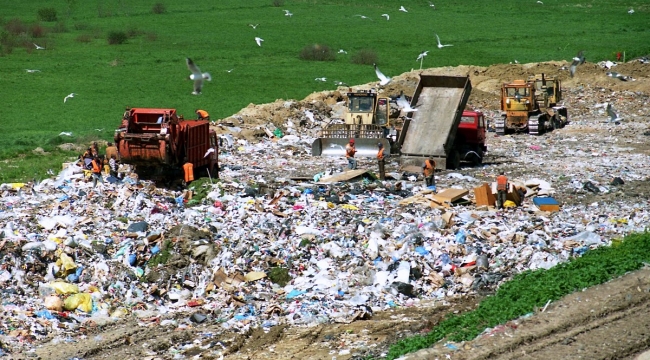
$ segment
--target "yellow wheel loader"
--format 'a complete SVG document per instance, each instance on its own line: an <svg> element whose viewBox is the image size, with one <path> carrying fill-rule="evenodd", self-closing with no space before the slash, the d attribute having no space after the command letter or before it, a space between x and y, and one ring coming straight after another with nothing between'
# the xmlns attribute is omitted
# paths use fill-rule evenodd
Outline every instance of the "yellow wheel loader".
<svg viewBox="0 0 650 360"><path fill-rule="evenodd" d="M568 122L568 114L567 107L558 104L562 99L561 81L557 78L541 74L528 77L527 81L517 80L502 85L501 104L502 116L495 121L495 130L498 135L515 132L527 132L532 135L539 135L547 131L564 127Z"/></svg>

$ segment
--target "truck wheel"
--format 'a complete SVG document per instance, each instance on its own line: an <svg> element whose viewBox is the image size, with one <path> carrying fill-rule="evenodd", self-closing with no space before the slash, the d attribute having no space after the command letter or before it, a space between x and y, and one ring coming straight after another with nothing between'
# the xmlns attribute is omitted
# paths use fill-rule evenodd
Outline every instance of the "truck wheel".
<svg viewBox="0 0 650 360"><path fill-rule="evenodd" d="M447 160L447 169L458 169L460 166L460 155L458 151L453 149Z"/></svg>
<svg viewBox="0 0 650 360"><path fill-rule="evenodd" d="M483 157L484 155L482 150L480 149L475 152L479 155L478 156L477 158L476 156L472 162L473 165L476 166L481 165L483 162Z"/></svg>

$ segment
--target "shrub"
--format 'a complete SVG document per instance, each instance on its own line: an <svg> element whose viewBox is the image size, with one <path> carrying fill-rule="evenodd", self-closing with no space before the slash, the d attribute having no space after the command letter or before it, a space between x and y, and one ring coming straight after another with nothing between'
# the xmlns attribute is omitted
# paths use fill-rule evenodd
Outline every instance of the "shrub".
<svg viewBox="0 0 650 360"><path fill-rule="evenodd" d="M91 34L82 34L78 36L77 36L75 40L78 42L84 43L88 43L92 41L93 37Z"/></svg>
<svg viewBox="0 0 650 360"><path fill-rule="evenodd" d="M57 33L65 33L69 31L64 21L58 21L51 29L52 32Z"/></svg>
<svg viewBox="0 0 650 360"><path fill-rule="evenodd" d="M123 31L112 31L108 33L107 41L111 45L121 44L125 43L128 38L127 34Z"/></svg>
<svg viewBox="0 0 650 360"><path fill-rule="evenodd" d="M273 0L272 5L275 7L282 7L284 5L284 1L282 0Z"/></svg>
<svg viewBox="0 0 650 360"><path fill-rule="evenodd" d="M154 4L152 9L152 13L157 14L162 14L166 12L166 7L162 2L158 2Z"/></svg>
<svg viewBox="0 0 650 360"><path fill-rule="evenodd" d="M5 26L5 30L11 35L18 35L23 33L27 33L27 25L23 23L20 19L16 18L12 19L10 19Z"/></svg>
<svg viewBox="0 0 650 360"><path fill-rule="evenodd" d="M305 46L301 51L299 57L304 60L319 61L331 61L335 60L335 54L329 46L325 45L314 44Z"/></svg>
<svg viewBox="0 0 650 360"><path fill-rule="evenodd" d="M143 31L138 29L135 25L130 25L126 30L126 34L128 38L132 38L143 34L144 33Z"/></svg>
<svg viewBox="0 0 650 360"><path fill-rule="evenodd" d="M43 26L38 23L34 24L33 24L30 29L30 33L33 38L39 38L44 36L46 32L46 30Z"/></svg>
<svg viewBox="0 0 650 360"><path fill-rule="evenodd" d="M156 41L158 38L158 37L157 33L153 32L147 32L146 35L146 40L152 42Z"/></svg>
<svg viewBox="0 0 650 360"><path fill-rule="evenodd" d="M57 21L57 13L55 8L49 7L51 8L42 8L38 10L38 18L40 21L51 22Z"/></svg>
<svg viewBox="0 0 650 360"><path fill-rule="evenodd" d="M377 55L375 51L370 49L363 49L353 55L352 60L351 58L352 63L364 65L370 65L377 62Z"/></svg>

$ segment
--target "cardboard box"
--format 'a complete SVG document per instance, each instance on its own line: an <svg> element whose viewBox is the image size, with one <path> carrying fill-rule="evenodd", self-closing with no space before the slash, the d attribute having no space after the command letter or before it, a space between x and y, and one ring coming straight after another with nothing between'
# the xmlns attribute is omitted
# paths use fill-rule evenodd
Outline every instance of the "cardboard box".
<svg viewBox="0 0 650 360"><path fill-rule="evenodd" d="M533 198L533 203L542 211L548 211L550 212L559 211L559 203L554 198L550 197L537 197Z"/></svg>
<svg viewBox="0 0 650 360"><path fill-rule="evenodd" d="M490 184L484 183L481 187L474 188L474 192L475 196L476 206L495 206L496 202L496 198L492 191Z"/></svg>

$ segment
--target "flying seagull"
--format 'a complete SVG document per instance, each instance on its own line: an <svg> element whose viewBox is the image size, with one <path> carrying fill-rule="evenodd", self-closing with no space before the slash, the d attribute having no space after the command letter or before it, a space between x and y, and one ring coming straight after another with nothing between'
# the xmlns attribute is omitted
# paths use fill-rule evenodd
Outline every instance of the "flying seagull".
<svg viewBox="0 0 650 360"><path fill-rule="evenodd" d="M62 132L58 135L61 136L72 136L72 132Z"/></svg>
<svg viewBox="0 0 650 360"><path fill-rule="evenodd" d="M285 16L293 17L292 16L293 14L288 10L284 10L285 14Z"/></svg>
<svg viewBox="0 0 650 360"><path fill-rule="evenodd" d="M254 29L256 29L259 24L247 24Z"/></svg>
<svg viewBox="0 0 650 360"><path fill-rule="evenodd" d="M326 82L327 81L326 77L321 77L319 78L315 78L315 82L316 81Z"/></svg>
<svg viewBox="0 0 650 360"><path fill-rule="evenodd" d="M341 48L338 52L338 53L343 54L347 54L347 51L346 51L342 49Z"/></svg>
<svg viewBox="0 0 650 360"><path fill-rule="evenodd" d="M435 9L435 5L431 2L429 0L429 6Z"/></svg>
<svg viewBox="0 0 650 360"><path fill-rule="evenodd" d="M413 108L412 108L410 104L403 94L396 100L396 101L399 108L401 110L405 113L414 112L418 110Z"/></svg>
<svg viewBox="0 0 650 360"><path fill-rule="evenodd" d="M406 7L402 6L399 8L399 11L405 12L409 12L404 8Z"/></svg>
<svg viewBox="0 0 650 360"><path fill-rule="evenodd" d="M448 44L441 44L439 37L436 33L435 35L437 39L437 47L440 49L444 48L442 47L452 46L454 45Z"/></svg>
<svg viewBox="0 0 650 360"><path fill-rule="evenodd" d="M537 2L535 3L543 5L543 2L539 0L537 0Z"/></svg>
<svg viewBox="0 0 650 360"><path fill-rule="evenodd" d="M619 121L623 120L618 114L614 108L612 107L611 103L608 103L606 110L608 115L610 116L610 122L613 122L618 124Z"/></svg>
<svg viewBox="0 0 650 360"><path fill-rule="evenodd" d="M635 11L632 9L631 8L628 12L628 14L633 14Z"/></svg>
<svg viewBox="0 0 650 360"><path fill-rule="evenodd" d="M36 69L25 69L27 73L31 73L40 72L40 70Z"/></svg>
<svg viewBox="0 0 650 360"><path fill-rule="evenodd" d="M233 67L232 69L226 70L225 71L229 73L231 73L234 69Z"/></svg>
<svg viewBox="0 0 650 360"><path fill-rule="evenodd" d="M263 39L259 37L255 37L255 42L256 40L257 45L261 47L261 44L264 40Z"/></svg>
<svg viewBox="0 0 650 360"><path fill-rule="evenodd" d="M37 50L44 50L45 48L38 45L34 43L33 44Z"/></svg>
<svg viewBox="0 0 650 360"><path fill-rule="evenodd" d="M75 93L71 93L64 98L64 103L66 103L69 98L73 98L75 96L73 95L77 95Z"/></svg>
<svg viewBox="0 0 650 360"><path fill-rule="evenodd" d="M381 16L386 18L387 22L388 21L390 17L389 14L382 14Z"/></svg>
<svg viewBox="0 0 650 360"><path fill-rule="evenodd" d="M194 87L193 85L194 90L192 93L193 95L197 95L201 94L202 89L204 80L211 81L211 77L209 73L202 73L198 66L189 58L186 58L187 67L191 72L190 79L194 81Z"/></svg>
<svg viewBox="0 0 650 360"><path fill-rule="evenodd" d="M209 148L204 155L204 158L208 157L208 155L209 155L215 151L214 148Z"/></svg>
<svg viewBox="0 0 650 360"><path fill-rule="evenodd" d="M376 64L373 64L376 74L380 81L379 84L382 86L384 86L388 84L392 81L392 78L388 77L381 72L378 68Z"/></svg>
<svg viewBox="0 0 650 360"><path fill-rule="evenodd" d="M576 71L578 65L580 65L584 63L585 62L585 58L583 53L584 51L582 50L580 51L579 51L577 55L572 59L573 61L570 67L570 73L571 77L573 77Z"/></svg>
<svg viewBox="0 0 650 360"><path fill-rule="evenodd" d="M418 61L419 60L421 64L420 65L420 69L422 69L422 65L424 57L426 57L428 55L428 51L423 51L425 52L420 53L417 58L416 61Z"/></svg>
<svg viewBox="0 0 650 360"><path fill-rule="evenodd" d="M353 15L356 16L361 17L363 19L367 19L372 20L372 19L366 16L362 15Z"/></svg>
<svg viewBox="0 0 650 360"><path fill-rule="evenodd" d="M334 81L334 84L338 86L349 86L345 83L340 81Z"/></svg>

